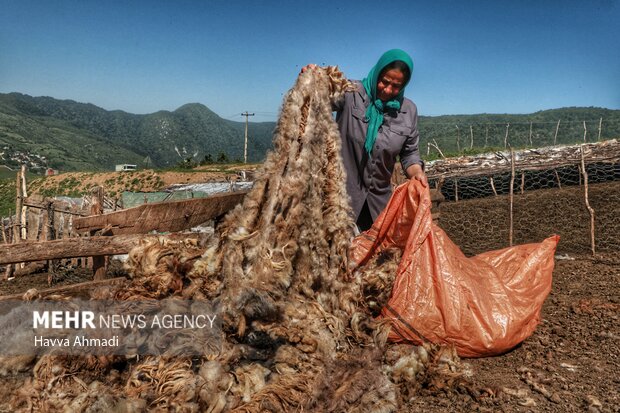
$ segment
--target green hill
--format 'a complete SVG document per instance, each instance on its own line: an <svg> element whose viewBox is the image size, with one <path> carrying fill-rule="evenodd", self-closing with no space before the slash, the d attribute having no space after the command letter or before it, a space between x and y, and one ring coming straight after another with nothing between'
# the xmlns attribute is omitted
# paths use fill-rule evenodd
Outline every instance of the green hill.
<svg viewBox="0 0 620 413"><path fill-rule="evenodd" d="M15 167L22 162L66 171L77 170L112 170L115 164L128 163L152 167L169 167L189 158L198 163L209 155L214 160L224 153L229 160L243 159L244 122L236 122L223 119L202 104L192 103L184 105L174 111L160 111L152 114L138 115L120 111L107 111L94 105L45 97L33 97L18 93L0 94L0 163ZM585 122L588 142L598 140L599 123L601 127L600 140L620 137L620 110L572 107L542 111L531 114L494 114L427 116L420 116L420 149L423 157L432 158L438 155L434 149L427 156L427 142L436 142L446 156L460 152L478 152L486 148L503 148L508 128L507 144L513 147L539 147L553 144L555 138L558 144L583 142ZM249 123L248 158L249 162L260 162L271 147L275 122Z"/></svg>
<svg viewBox="0 0 620 413"><path fill-rule="evenodd" d="M516 148L549 146L555 144L572 144L584 142L584 120L586 124L586 140L590 142L620 137L620 111L593 107L570 107L536 112L531 114L485 114L467 115L421 116L419 122L421 140L420 147L422 154L426 154L427 142L436 142L446 156L465 151L478 152L486 148L503 148L505 144ZM473 150L470 151L473 136Z"/></svg>
<svg viewBox="0 0 620 413"><path fill-rule="evenodd" d="M199 161L209 154L215 159L221 152L231 160L243 158L244 132L245 123L223 120L204 105L196 103L187 104L172 112L162 111L145 115L137 115L119 111L107 111L91 104L84 104L69 100L59 100L48 97L33 97L17 93L0 94L0 147L6 147L9 153L27 153L44 157L49 167L64 170L110 170L118 163L131 163L141 165L148 155L151 166L160 167L172 166L189 157ZM270 145L274 123L270 123L252 123L249 129L248 160L252 162L261 161Z"/></svg>

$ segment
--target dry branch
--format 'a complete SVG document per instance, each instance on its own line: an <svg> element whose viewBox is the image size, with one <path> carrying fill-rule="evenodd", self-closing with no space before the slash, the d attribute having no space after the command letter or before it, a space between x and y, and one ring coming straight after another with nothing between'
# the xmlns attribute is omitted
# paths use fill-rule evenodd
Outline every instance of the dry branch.
<svg viewBox="0 0 620 413"><path fill-rule="evenodd" d="M558 184L558 188L560 189L562 188L561 183L560 177L558 173L556 168L554 168L554 173Z"/></svg>
<svg viewBox="0 0 620 413"><path fill-rule="evenodd" d="M494 180L492 176L489 178L491 187L494 194L496 196L498 195L496 189L496 188L494 184Z"/></svg>
<svg viewBox="0 0 620 413"><path fill-rule="evenodd" d="M590 214L590 224L591 246L592 254L595 255L595 213L594 209L590 205L588 195L588 176L587 171L585 165L585 157L583 147L581 149L581 168L584 180L584 193L585 203L588 210Z"/></svg>
<svg viewBox="0 0 620 413"><path fill-rule="evenodd" d="M434 160L426 163L426 171L429 179L456 177L464 177L495 174L511 171L510 155L508 151ZM563 146L533 149L527 149L515 151L515 167L522 171L547 170L569 166L579 165L581 162L580 145ZM620 141L614 139L605 142L583 144L588 163L620 163Z"/></svg>
<svg viewBox="0 0 620 413"><path fill-rule="evenodd" d="M435 139L433 139L433 143L428 143L429 146L432 146L437 150L441 157L445 159L445 156L439 147L439 146Z"/></svg>
<svg viewBox="0 0 620 413"><path fill-rule="evenodd" d="M586 143L586 138L587 132L586 123L587 122L583 121L584 131L584 143Z"/></svg>

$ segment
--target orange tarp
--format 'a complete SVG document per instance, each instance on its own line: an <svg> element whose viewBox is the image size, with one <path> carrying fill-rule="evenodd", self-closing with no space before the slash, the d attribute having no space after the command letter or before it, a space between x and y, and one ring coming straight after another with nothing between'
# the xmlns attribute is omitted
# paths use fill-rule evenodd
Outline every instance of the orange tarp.
<svg viewBox="0 0 620 413"><path fill-rule="evenodd" d="M460 357L476 357L500 354L509 350L532 334L540 319L541 307L551 288L555 250L560 236L553 236L540 243L520 245L485 253L468 258L431 219L431 202L429 190L418 181L412 180L397 187L386 208L377 219L371 229L355 238L349 252L352 268L359 267L385 248L401 248L403 252L389 302L382 310L382 317L390 319L393 325L389 337L392 341L419 344L425 342L454 345Z"/></svg>

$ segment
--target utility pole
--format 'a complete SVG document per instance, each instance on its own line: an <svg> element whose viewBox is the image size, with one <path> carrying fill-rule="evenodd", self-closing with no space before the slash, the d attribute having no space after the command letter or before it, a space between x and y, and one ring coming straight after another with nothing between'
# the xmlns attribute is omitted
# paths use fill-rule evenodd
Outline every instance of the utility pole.
<svg viewBox="0 0 620 413"><path fill-rule="evenodd" d="M247 111L241 114L241 115L246 117L245 127L245 131L244 150L244 163L247 163L247 150L248 130L248 118L249 116L253 116L256 114L252 113L248 113Z"/></svg>

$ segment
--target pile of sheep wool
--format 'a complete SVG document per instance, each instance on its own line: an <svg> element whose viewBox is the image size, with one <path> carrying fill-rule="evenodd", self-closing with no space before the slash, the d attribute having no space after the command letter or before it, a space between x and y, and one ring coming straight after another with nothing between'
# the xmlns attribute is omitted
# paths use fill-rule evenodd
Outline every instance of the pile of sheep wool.
<svg viewBox="0 0 620 413"><path fill-rule="evenodd" d="M300 411L333 412L393 412L424 383L455 380L462 376L451 351L385 343L389 325L374 318L373 313L389 295L395 267L394 261L380 257L353 274L348 270L347 251L353 235L340 152L340 136L330 108L352 86L334 66L303 72L286 96L274 134L274 145L244 201L226 216L205 245L187 241L146 241L131 251L127 264L132 278L122 285L100 288L91 292L91 299L122 300L161 299L172 296L190 300L207 300L217 303L222 323L221 346L206 357L152 356L70 356L47 355L33 361L32 374L13 398L13 409L27 411L88 411L277 412ZM370 291L374 301L367 303Z"/></svg>

